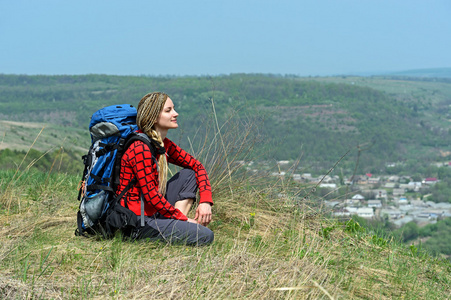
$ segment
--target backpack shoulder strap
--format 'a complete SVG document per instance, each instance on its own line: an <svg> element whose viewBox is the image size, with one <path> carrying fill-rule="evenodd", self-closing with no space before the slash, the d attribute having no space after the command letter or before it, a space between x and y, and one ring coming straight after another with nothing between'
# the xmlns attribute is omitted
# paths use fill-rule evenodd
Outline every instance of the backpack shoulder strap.
<svg viewBox="0 0 451 300"><path fill-rule="evenodd" d="M119 147L118 152L116 158L114 174L114 182L116 188L119 184L119 179L121 163L121 159L126 150L130 147L130 145L136 141L141 141L146 144L149 148L152 155L152 159L156 160L156 155L159 154L161 155L165 153L165 148L161 146L157 142L146 135L147 134L141 133L133 132L126 139L119 141ZM137 181L135 176L124 189L121 194L114 197L114 201L113 206L120 201L120 200L131 187L135 185ZM141 193L140 197L141 203L141 226L144 227L144 203ZM127 206L127 203L124 204ZM158 168L158 162L157 165Z"/></svg>
<svg viewBox="0 0 451 300"><path fill-rule="evenodd" d="M119 140L119 145L116 156L116 160L114 165L113 178L113 188L115 191L118 185L119 185L120 181L119 177L121 168L121 161L122 157L125 152L130 146L134 142L139 140L146 144L149 148L152 154L152 158L155 159L156 155L160 153L160 155L165 153L164 147L160 146L157 142L146 135L147 134L141 133L133 132L127 138Z"/></svg>
<svg viewBox="0 0 451 300"><path fill-rule="evenodd" d="M165 148L158 144L159 143L145 134L146 133L133 132L129 137L125 143L124 152L134 142L138 140L141 141L146 144L149 148L151 152L153 157L156 157L158 153L160 155L165 153Z"/></svg>

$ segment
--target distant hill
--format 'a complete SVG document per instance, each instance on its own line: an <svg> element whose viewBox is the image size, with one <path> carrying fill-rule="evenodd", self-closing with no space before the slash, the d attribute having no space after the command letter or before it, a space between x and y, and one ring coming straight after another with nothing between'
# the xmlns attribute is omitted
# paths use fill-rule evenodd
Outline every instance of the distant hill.
<svg viewBox="0 0 451 300"><path fill-rule="evenodd" d="M233 129L229 126L221 129L224 133L249 124L256 124L253 134L261 142L253 148L258 159L273 160L292 160L302 157L303 167L327 170L350 149L349 153L339 166L348 171L353 170L359 152L360 169L373 173L380 172L388 163L401 162L414 166L440 160L450 159L451 107L451 80L425 80L421 78L389 76L359 77L346 76L330 77L304 77L249 74L234 74L228 76L166 77L87 75L73 76L42 76L0 75L0 120L10 121L0 126L0 135L3 146L10 145L23 149L30 145L39 130L37 125L29 127L18 125L25 122L34 122L50 124L43 132L44 143L36 143L43 147L58 146L84 148L90 143L87 128L91 114L101 107L114 104L129 103L136 105L141 97L150 91L165 91L172 97L180 114L179 119L180 128L169 136L185 148L196 147L205 135L214 133L214 126L212 101L220 124L230 119L240 127Z"/></svg>
<svg viewBox="0 0 451 300"><path fill-rule="evenodd" d="M385 75L396 76L419 77L428 78L451 78L451 68L432 68L430 69L421 69L402 71L398 72L388 73Z"/></svg>

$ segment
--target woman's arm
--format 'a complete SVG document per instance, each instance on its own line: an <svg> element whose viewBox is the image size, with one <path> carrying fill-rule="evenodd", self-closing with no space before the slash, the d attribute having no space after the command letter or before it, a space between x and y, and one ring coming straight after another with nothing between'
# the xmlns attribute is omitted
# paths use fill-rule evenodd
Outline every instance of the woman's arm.
<svg viewBox="0 0 451 300"><path fill-rule="evenodd" d="M168 139L166 138L164 142L169 162L182 167L191 169L195 171L196 180L199 190L200 199L196 212L194 220L201 225L206 226L211 222L212 216L211 207L213 204L211 187L207 173L203 165L192 156Z"/></svg>
<svg viewBox="0 0 451 300"><path fill-rule="evenodd" d="M191 169L195 171L196 180L199 190L200 199L199 202L202 203L206 202L213 206L213 203L210 182L206 171L204 167L201 163L188 153L182 149L170 140L166 138L164 142L165 147L168 159L168 162L182 167Z"/></svg>

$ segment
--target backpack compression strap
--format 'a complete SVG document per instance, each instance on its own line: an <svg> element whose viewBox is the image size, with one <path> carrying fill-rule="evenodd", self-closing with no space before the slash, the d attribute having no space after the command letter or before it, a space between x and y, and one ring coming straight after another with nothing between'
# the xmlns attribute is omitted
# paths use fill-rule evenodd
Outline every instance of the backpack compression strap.
<svg viewBox="0 0 451 300"><path fill-rule="evenodd" d="M84 181L87 173L88 167L91 163L89 160L90 159L89 155L83 155L82 158L84 165L84 169L81 180L80 181L81 184L84 184ZM83 191L83 186L80 186L78 195L78 199L80 202Z"/></svg>
<svg viewBox="0 0 451 300"><path fill-rule="evenodd" d="M122 157L125 152L130 146L130 145L136 141L140 141L147 145L152 153L152 158L156 163L158 169L158 164L155 157L158 154L162 155L166 152L164 147L160 146L157 141L154 140L147 136L146 134L142 133L133 132L129 137L125 139L121 139L118 144L118 151L116 157L116 161L114 166L113 177L113 182L114 190L119 185L120 181L119 174L120 174L121 162ZM120 200L131 187L137 183L136 177L134 177L123 191L115 199L116 202L120 201ZM144 219L144 202L142 194L140 195L141 207L141 225L143 228L145 224ZM125 199L123 203L127 206Z"/></svg>

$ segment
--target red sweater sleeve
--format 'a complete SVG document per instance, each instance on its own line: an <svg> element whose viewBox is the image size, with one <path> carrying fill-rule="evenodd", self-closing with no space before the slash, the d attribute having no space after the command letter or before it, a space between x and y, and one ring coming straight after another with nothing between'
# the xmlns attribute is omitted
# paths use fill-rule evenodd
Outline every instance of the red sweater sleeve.
<svg viewBox="0 0 451 300"><path fill-rule="evenodd" d="M185 221L189 219L180 211L172 206L158 191L158 177L156 161L152 157L151 152L147 145L146 145L140 141L136 141L129 148L124 155L123 159L126 159L131 167L138 181L137 185L139 186L145 201L145 214L150 216L154 214L155 210L165 217ZM140 203L132 203L134 209L130 208L134 211L141 209L135 206ZM137 215L141 215L140 211Z"/></svg>
<svg viewBox="0 0 451 300"><path fill-rule="evenodd" d="M199 202L202 203L207 202L213 204L211 188L210 182L206 171L204 167L201 163L188 153L167 138L164 139L164 144L167 154L168 162L182 167L191 169L195 171L196 180L199 190L200 199Z"/></svg>

